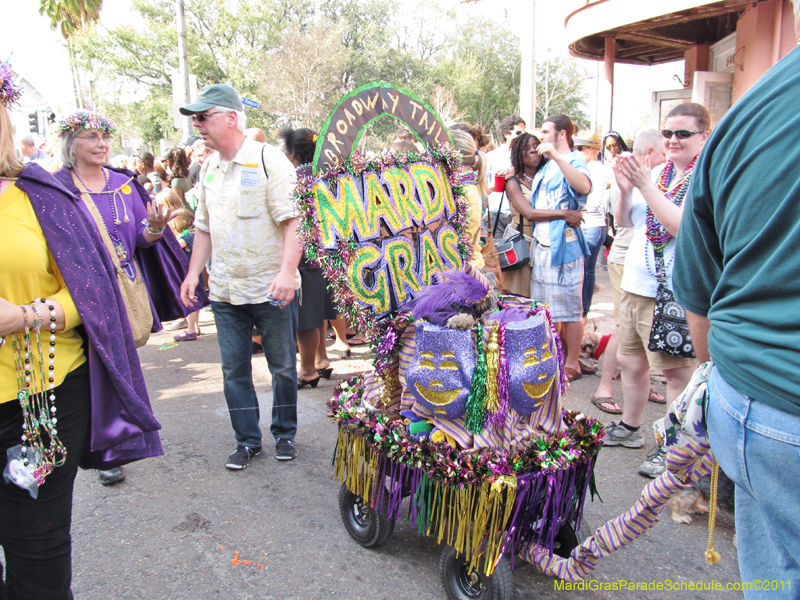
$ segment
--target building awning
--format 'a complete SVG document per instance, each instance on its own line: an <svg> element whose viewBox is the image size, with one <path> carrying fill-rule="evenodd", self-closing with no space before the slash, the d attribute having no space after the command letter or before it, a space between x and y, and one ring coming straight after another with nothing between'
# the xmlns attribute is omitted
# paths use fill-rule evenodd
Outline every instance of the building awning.
<svg viewBox="0 0 800 600"><path fill-rule="evenodd" d="M576 57L602 61L604 57L605 38L613 36L616 40L616 62L649 65L665 63L684 59L684 52L697 44L713 44L735 31L738 17L747 6L763 0L727 0L712 2L704 2L696 0L671 0L667 2L656 0L587 0L586 4L568 15L564 21L569 40L575 40L569 44L570 54Z"/></svg>

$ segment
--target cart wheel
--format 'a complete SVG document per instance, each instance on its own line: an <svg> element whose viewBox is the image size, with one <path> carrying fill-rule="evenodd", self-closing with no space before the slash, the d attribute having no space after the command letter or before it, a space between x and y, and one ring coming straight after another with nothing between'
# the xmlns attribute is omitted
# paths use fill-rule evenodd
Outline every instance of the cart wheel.
<svg viewBox="0 0 800 600"><path fill-rule="evenodd" d="M573 527L570 523L564 523L559 530L554 539L553 552L556 555L563 558L569 558L571 551L580 544L583 540L579 539Z"/></svg>
<svg viewBox="0 0 800 600"><path fill-rule="evenodd" d="M464 556L459 557L455 548L451 546L445 546L440 559L440 568L443 584L449 600L511 600L513 592L513 578L507 558L501 558L492 575L487 577L483 571L483 565L476 571L469 572L468 563Z"/></svg>
<svg viewBox="0 0 800 600"><path fill-rule="evenodd" d="M343 523L350 536L359 544L364 547L377 547L386 541L392 534L395 522L386 515L386 506L384 506L384 514L380 514L363 502L362 498L352 493L342 484L339 494L339 507ZM388 503L388 493L384 498L384 504Z"/></svg>

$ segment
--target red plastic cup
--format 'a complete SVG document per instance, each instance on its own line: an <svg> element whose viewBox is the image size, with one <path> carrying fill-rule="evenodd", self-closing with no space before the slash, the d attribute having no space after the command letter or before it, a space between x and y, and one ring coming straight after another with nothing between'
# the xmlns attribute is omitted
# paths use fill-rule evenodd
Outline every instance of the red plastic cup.
<svg viewBox="0 0 800 600"><path fill-rule="evenodd" d="M505 177L496 173L494 176L494 192L503 192L505 187Z"/></svg>

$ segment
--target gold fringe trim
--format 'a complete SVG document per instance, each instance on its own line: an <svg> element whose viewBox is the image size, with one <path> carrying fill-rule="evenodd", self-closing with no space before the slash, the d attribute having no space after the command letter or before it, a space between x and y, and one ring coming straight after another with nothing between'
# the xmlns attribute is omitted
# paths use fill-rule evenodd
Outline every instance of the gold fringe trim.
<svg viewBox="0 0 800 600"><path fill-rule="evenodd" d="M717 491L719 472L719 465L715 458L712 465L710 488L709 509L708 525L709 529L709 536L708 547L704 554L708 564L715 564L721 559L721 555L714 549L714 540L715 524L717 509Z"/></svg>
<svg viewBox="0 0 800 600"><path fill-rule="evenodd" d="M459 555L464 554L472 569L477 569L484 558L483 569L487 576L492 573L502 550L506 527L512 515L516 499L517 479L514 475L497 477L479 484L456 487L448 486L423 476L416 493L420 498L411 497L412 502L418 499L417 524L421 532L436 539L438 543L445 542L455 548ZM347 489L368 503L375 483L374 475L380 455L367 445L364 438L340 429L334 461L334 476L346 485Z"/></svg>
<svg viewBox="0 0 800 600"><path fill-rule="evenodd" d="M486 384L486 410L488 414L495 414L499 409L499 400L497 380L499 369L499 352L498 333L499 327L495 327L491 333L487 347L486 358L487 369Z"/></svg>

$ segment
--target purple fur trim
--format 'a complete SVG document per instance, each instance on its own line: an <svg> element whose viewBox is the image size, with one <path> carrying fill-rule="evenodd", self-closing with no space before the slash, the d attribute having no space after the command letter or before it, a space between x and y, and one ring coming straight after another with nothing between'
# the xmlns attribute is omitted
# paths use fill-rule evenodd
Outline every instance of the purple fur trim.
<svg viewBox="0 0 800 600"><path fill-rule="evenodd" d="M414 318L422 318L437 311L453 306L471 306L479 302L486 297L490 290L485 284L461 270L455 270L442 273L438 275L438 285L424 287L416 297L413 312Z"/></svg>

